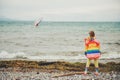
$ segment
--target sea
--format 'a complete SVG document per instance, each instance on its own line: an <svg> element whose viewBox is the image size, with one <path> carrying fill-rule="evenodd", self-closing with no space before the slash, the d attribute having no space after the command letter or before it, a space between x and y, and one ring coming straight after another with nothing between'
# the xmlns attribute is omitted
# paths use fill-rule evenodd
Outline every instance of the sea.
<svg viewBox="0 0 120 80"><path fill-rule="evenodd" d="M34 21L0 21L0 59L19 59L44 60L75 60L86 59L86 57L84 54L84 39L89 36L88 34L91 30L95 31L96 38L100 43L101 47L101 51L102 53L100 59L115 59L120 58L120 22L58 22L42 21L36 28L34 25Z"/></svg>

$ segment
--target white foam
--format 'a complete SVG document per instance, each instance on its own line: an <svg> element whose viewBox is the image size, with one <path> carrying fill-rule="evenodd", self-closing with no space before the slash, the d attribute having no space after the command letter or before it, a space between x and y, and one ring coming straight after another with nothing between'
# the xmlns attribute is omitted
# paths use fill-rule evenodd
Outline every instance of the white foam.
<svg viewBox="0 0 120 80"><path fill-rule="evenodd" d="M27 55L23 52L11 53L6 52L8 51L2 51L0 54L0 58L4 59L5 58L15 58L17 56L22 56L27 57Z"/></svg>
<svg viewBox="0 0 120 80"><path fill-rule="evenodd" d="M75 56L70 55L72 56L63 56L62 54L60 55L51 55L53 54L49 55L33 55L35 56L22 52L13 53L9 53L6 51L1 51L0 54L0 59L13 59L19 57L23 58L26 57L27 59L38 60L73 60L86 59L85 55L84 54L80 54ZM117 52L109 52L111 53L102 54L100 59L110 59L115 58L113 59L117 58L120 58L120 54Z"/></svg>
<svg viewBox="0 0 120 80"><path fill-rule="evenodd" d="M113 59L117 58L120 58L120 53L116 52L110 52L106 54L102 54L101 58L104 59L108 59L115 58Z"/></svg>
<svg viewBox="0 0 120 80"><path fill-rule="evenodd" d="M62 56L58 55L60 56L54 55L47 55L43 56L29 56L29 59L35 59L48 60L46 59L51 60L72 60L75 59L73 60L85 59L85 56Z"/></svg>

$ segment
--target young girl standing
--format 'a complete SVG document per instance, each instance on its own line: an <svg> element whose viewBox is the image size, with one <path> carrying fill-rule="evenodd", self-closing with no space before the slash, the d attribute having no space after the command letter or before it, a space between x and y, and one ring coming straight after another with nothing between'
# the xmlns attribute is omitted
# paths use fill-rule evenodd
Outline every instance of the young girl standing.
<svg viewBox="0 0 120 80"><path fill-rule="evenodd" d="M90 31L89 33L89 37L87 38L85 38L85 54L87 58L87 61L84 74L87 74L88 70L88 69L90 65L91 60L94 60L95 70L95 74L98 75L98 69L99 65L98 64L98 60L100 56L100 45L99 41L96 40L94 31Z"/></svg>

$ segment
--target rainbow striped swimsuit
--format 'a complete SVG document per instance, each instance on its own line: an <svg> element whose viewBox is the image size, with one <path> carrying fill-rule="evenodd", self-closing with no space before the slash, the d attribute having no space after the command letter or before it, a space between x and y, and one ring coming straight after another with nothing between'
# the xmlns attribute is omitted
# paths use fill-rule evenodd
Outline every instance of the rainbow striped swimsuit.
<svg viewBox="0 0 120 80"><path fill-rule="evenodd" d="M89 38L88 42L85 43L85 47L86 57L89 59L98 59L100 56L100 44L96 39L90 40Z"/></svg>

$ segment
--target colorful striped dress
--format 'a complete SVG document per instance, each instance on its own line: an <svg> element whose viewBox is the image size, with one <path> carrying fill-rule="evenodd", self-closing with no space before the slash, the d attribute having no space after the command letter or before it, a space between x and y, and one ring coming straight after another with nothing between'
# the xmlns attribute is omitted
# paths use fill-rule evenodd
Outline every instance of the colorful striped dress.
<svg viewBox="0 0 120 80"><path fill-rule="evenodd" d="M98 59L100 56L100 44L94 37L91 41L90 38L88 38L86 42L85 40L85 49L86 57L89 59Z"/></svg>

